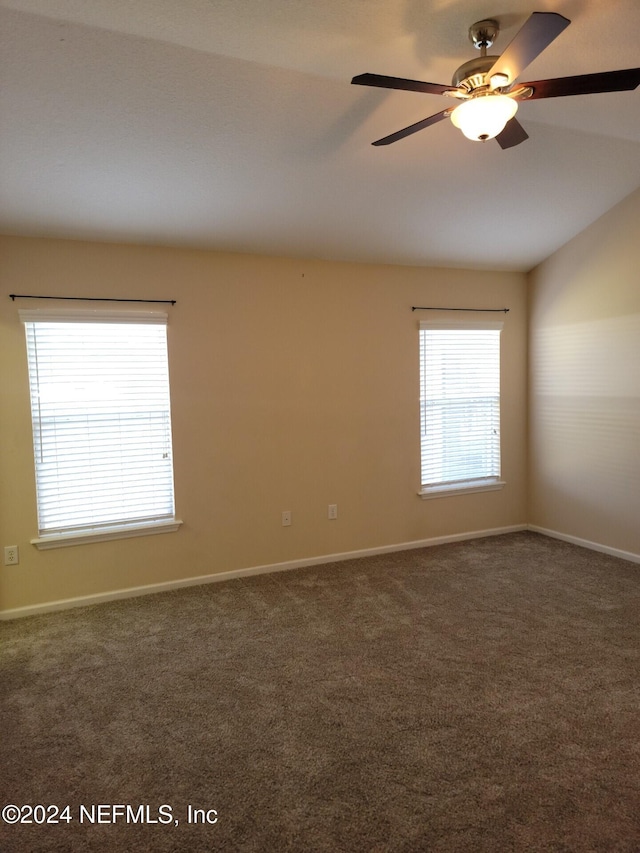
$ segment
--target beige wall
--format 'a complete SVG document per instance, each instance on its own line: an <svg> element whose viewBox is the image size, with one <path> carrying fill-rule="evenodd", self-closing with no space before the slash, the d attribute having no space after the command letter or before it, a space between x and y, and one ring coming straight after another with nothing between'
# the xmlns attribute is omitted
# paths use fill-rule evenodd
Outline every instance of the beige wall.
<svg viewBox="0 0 640 853"><path fill-rule="evenodd" d="M530 495L529 520L531 524L640 556L640 189L540 265L530 274Z"/></svg>
<svg viewBox="0 0 640 853"><path fill-rule="evenodd" d="M526 523L525 379L526 375L526 278L517 274L332 263L144 247L2 237L0 309L0 545L19 544L20 566L0 568L0 610L250 567ZM178 299L170 310L169 337L177 512L185 524L177 533L42 551L29 545L37 530L25 343L17 308L34 304L9 300L9 293ZM503 334L503 491L425 501L419 500L417 314L410 311L412 305L510 307ZM339 520L327 521L327 503L339 504ZM293 526L281 527L281 510L293 512Z"/></svg>

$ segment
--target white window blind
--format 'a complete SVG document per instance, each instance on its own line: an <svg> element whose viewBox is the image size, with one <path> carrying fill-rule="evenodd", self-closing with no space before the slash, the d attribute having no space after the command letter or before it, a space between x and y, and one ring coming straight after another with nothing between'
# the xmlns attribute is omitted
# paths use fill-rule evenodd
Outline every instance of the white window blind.
<svg viewBox="0 0 640 853"><path fill-rule="evenodd" d="M501 322L469 322L453 323L424 321L420 325L420 392L421 446L421 481L423 493L460 489L476 486L490 487L500 481L500 340Z"/></svg>
<svg viewBox="0 0 640 853"><path fill-rule="evenodd" d="M174 519L173 472L166 325L166 314L148 313L46 312L20 312L26 331L30 385L39 529L40 535L106 530L118 526L151 524Z"/></svg>

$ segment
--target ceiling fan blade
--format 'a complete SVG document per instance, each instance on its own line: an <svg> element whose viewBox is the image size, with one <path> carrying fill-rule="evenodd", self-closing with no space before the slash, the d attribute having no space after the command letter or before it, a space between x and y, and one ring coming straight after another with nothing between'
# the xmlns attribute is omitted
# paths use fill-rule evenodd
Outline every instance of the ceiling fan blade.
<svg viewBox="0 0 640 853"><path fill-rule="evenodd" d="M451 109L446 109L425 119L415 123L401 130L373 142L373 146L387 145L393 143L440 121L450 115Z"/></svg>
<svg viewBox="0 0 640 853"><path fill-rule="evenodd" d="M629 69L581 75L530 82L522 85L533 88L533 94L525 100L533 99L618 91L628 91L636 88L640 83L640 68Z"/></svg>
<svg viewBox="0 0 640 853"><path fill-rule="evenodd" d="M534 12L515 36L488 72L487 79L491 78L494 74L503 74L508 77L509 83L513 83L523 70L572 22L558 13Z"/></svg>
<svg viewBox="0 0 640 853"><path fill-rule="evenodd" d="M442 94L448 91L455 91L455 87L389 76L367 73L353 77L351 83L353 84L384 88L419 92L433 94Z"/></svg>
<svg viewBox="0 0 640 853"><path fill-rule="evenodd" d="M515 146L525 141L529 136L516 118L511 118L507 123L504 129L495 138L502 149L507 149Z"/></svg>

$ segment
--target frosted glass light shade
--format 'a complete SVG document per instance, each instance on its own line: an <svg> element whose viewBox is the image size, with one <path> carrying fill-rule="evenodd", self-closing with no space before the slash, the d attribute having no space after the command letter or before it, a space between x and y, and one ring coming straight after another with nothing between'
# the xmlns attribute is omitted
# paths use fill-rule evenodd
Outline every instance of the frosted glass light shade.
<svg viewBox="0 0 640 853"><path fill-rule="evenodd" d="M477 141L484 141L495 137L503 130L506 124L515 114L517 110L517 102L511 98L500 94L491 94L470 99L460 104L452 113L450 117L453 124L460 129L467 138Z"/></svg>

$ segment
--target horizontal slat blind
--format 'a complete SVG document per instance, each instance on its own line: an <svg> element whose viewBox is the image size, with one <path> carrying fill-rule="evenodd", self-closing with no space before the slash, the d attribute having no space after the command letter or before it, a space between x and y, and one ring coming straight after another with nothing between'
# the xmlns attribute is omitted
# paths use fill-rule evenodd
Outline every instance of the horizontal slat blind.
<svg viewBox="0 0 640 853"><path fill-rule="evenodd" d="M79 320L25 320L28 354L40 535L170 519L174 517L173 478L166 317L161 320L112 319L107 322Z"/></svg>
<svg viewBox="0 0 640 853"><path fill-rule="evenodd" d="M498 479L500 475L500 324L490 324L486 327L474 324L450 326L420 323L420 359L421 397L420 402L422 487L463 484L478 480Z"/></svg>

